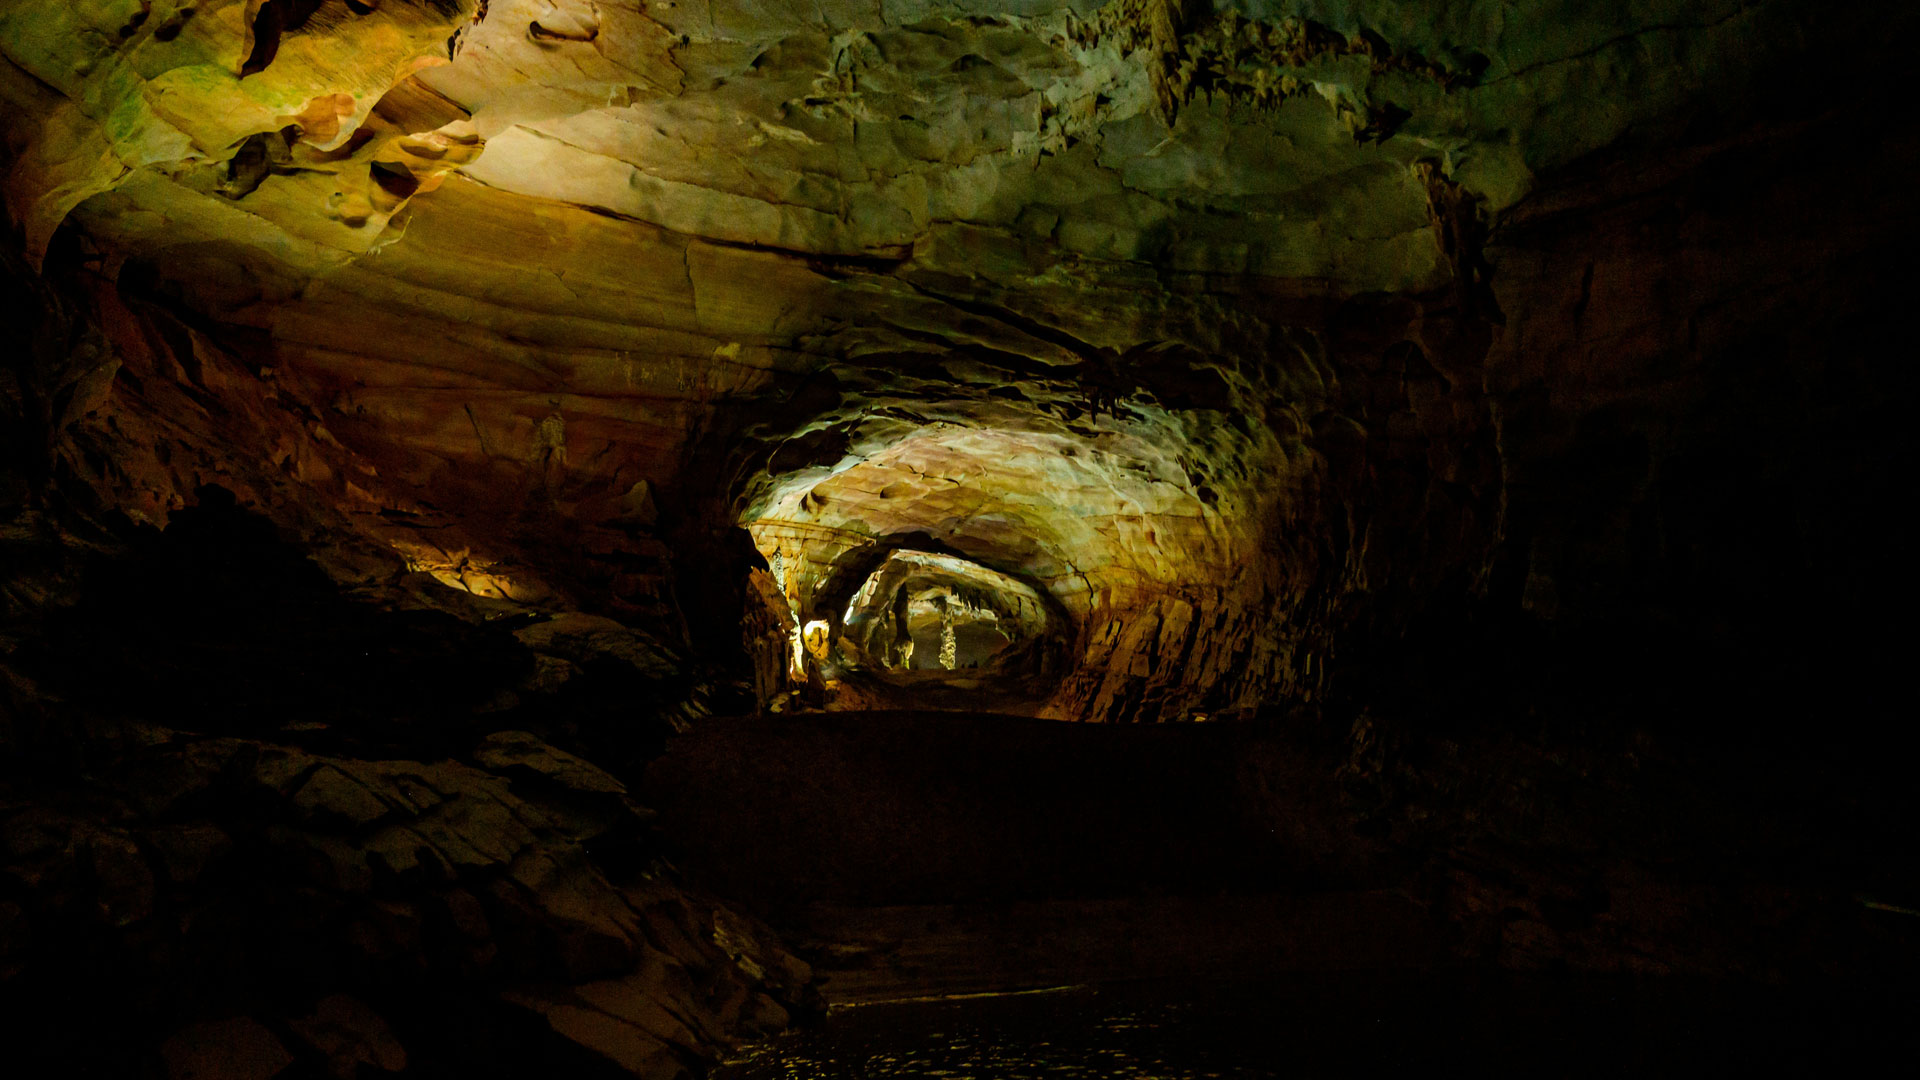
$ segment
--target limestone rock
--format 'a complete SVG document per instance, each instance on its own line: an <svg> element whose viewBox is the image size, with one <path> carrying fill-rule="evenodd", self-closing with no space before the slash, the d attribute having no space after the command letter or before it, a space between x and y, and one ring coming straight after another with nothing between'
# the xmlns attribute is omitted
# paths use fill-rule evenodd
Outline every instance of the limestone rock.
<svg viewBox="0 0 1920 1080"><path fill-rule="evenodd" d="M474 753L477 763L495 772L510 774L517 770L525 770L551 780L573 791L596 794L618 794L626 792L625 786L603 771L580 758L556 749L526 732L499 732L487 737Z"/></svg>
<svg viewBox="0 0 1920 1080"><path fill-rule="evenodd" d="M722 710L988 706L1074 722L1257 721L1322 743L1316 816L1425 857L1418 883L1479 959L1522 967L1728 971L1793 909L1760 881L1694 891L1651 870L1734 844L1753 861L1871 879L1909 802L1893 716L1905 643L1879 626L1913 606L1903 534L1885 523L1912 454L1904 353L1920 138L1898 102L1920 7L1784 0L1492 3L1391 0L897 0L809 4L556 0L17 0L0 6L0 321L17 339L0 362L0 970L70 1001L69 948L131 973L88 986L157 1043L185 1021L231 1014L256 957L315 1002L398 974L533 1010L544 1029L642 1074L693 1070L733 1038L807 1010L806 973L763 929L662 878L647 818L626 791L664 730ZM1729 747L1793 761L1750 788L1799 793L1815 755L1763 745L1747 719L1782 704L1863 725L1872 757L1774 817L1652 801L1632 768L1664 741L1708 747L1680 775L1741 774ZM890 678L907 643L960 664L956 609L1036 642L931 694ZM222 1038L278 1069L281 1025L316 1014L188 1029L169 1054L198 1069ZM398 1059L340 1004L330 1047L364 1069ZM886 642L859 600L877 568L907 610ZM218 1000L172 1001L168 979L199 963ZM1688 823L1691 853L1634 817L1650 805Z"/></svg>
<svg viewBox="0 0 1920 1080"><path fill-rule="evenodd" d="M89 830L76 836L76 841L87 852L87 864L97 888L96 908L100 918L111 925L124 926L143 920L152 913L155 896L155 880L144 854L132 837L118 830Z"/></svg>
<svg viewBox="0 0 1920 1080"><path fill-rule="evenodd" d="M515 635L522 643L539 653L563 659L576 665L583 665L602 657L617 660L648 676L661 677L672 674L675 670L672 660L662 654L656 642L611 618L567 611L519 631Z"/></svg>
<svg viewBox="0 0 1920 1080"><path fill-rule="evenodd" d="M774 943L770 931L724 906L700 912L683 897L653 886L628 891L628 901L647 923L650 937L666 946L666 953L645 946L635 972L558 989L516 990L505 995L509 1002L542 1015L554 1032L643 1077L680 1077L714 1047L728 1048L785 1027L791 1015L775 998L796 1010L816 1008L808 965Z"/></svg>
<svg viewBox="0 0 1920 1080"><path fill-rule="evenodd" d="M414 1058L388 1025L394 1009L422 1008L404 999L384 999L378 1010L359 993L341 993L342 971L399 972L426 985L477 986L544 1013L556 1037L582 1043L642 1075L691 1075L720 1052L809 1003L808 970L763 927L663 880L636 880L631 861L597 861L615 829L635 830L642 818L619 783L602 770L520 731L485 739L472 764L358 759L242 740L188 735L141 749L126 776L172 776L206 767L188 820L152 821L132 802L115 810L109 798L91 816L0 807L0 868L10 889L24 889L31 905L0 905L0 973L47 979L49 958L31 933L41 923L96 926L112 946L145 957L129 980L181 978L202 991L249 992L214 980L212 970L313 972L312 1009L280 1019L312 1056L341 1078L404 1072ZM174 1076L271 1076L295 1058L259 1020L238 1019L194 1026L172 1035L163 1051ZM167 942L172 924L192 928L195 954L181 958Z"/></svg>
<svg viewBox="0 0 1920 1080"><path fill-rule="evenodd" d="M194 1025L175 1034L161 1049L170 1080L264 1080L281 1074L294 1060L277 1038L258 1021L244 1016Z"/></svg>
<svg viewBox="0 0 1920 1080"><path fill-rule="evenodd" d="M290 1027L327 1059L335 1076L348 1080L362 1074L361 1065L380 1072L397 1073L407 1069L408 1058L405 1050L382 1018L363 1002L345 995L331 995L319 1001L312 1016L291 1021Z"/></svg>

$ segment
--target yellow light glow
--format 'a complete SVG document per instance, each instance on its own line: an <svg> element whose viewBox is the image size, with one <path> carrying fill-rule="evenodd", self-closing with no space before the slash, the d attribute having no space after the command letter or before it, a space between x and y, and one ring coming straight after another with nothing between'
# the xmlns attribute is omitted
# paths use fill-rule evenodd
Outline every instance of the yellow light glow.
<svg viewBox="0 0 1920 1080"><path fill-rule="evenodd" d="M512 577L498 571L497 566L473 559L468 552L446 553L421 546L395 544L395 549L403 558L409 572L425 572L442 584L480 597L520 601L531 599L527 589L518 586Z"/></svg>
<svg viewBox="0 0 1920 1080"><path fill-rule="evenodd" d="M805 624L802 633L802 640L807 650L818 660L825 661L828 655L830 639L830 626L825 620L814 620Z"/></svg>

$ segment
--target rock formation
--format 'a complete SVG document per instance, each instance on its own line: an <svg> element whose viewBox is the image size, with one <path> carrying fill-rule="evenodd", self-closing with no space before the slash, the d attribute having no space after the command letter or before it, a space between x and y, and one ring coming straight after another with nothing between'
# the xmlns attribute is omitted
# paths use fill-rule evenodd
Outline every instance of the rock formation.
<svg viewBox="0 0 1920 1080"><path fill-rule="evenodd" d="M1502 930L1614 878L1718 849L1784 867L1798 898L1914 887L1913 867L1881 860L1910 804L1894 775L1910 595L1892 486L1912 458L1902 326L1919 215L1906 191L1920 135L1894 104L1911 11L1795 0L1506 5L1463 0L149 0L0 2L0 154L7 220L0 306L16 343L0 373L0 751L8 884L0 893L0 971L21 988L122 969L156 1055L182 1076L218 1047L366 1076L432 1055L478 1069L441 1007L404 1017L369 986L453 994L637 1075L673 1075L813 1004L801 966L747 917L673 875L629 790L661 740L716 713L960 707L1104 724L1239 720L1300 733L1357 823L1423 851L1423 887L1475 956L1621 966L1633 947L1670 966L1672 933ZM1603 846L1613 820L1633 820L1633 859L1585 877L1543 868ZM1835 763L1802 786L1792 768L1810 739ZM271 968L243 963L255 934L279 934ZM169 978L224 993L160 1005ZM236 1004L266 983L291 988L268 1008ZM97 968L55 974L76 948Z"/></svg>

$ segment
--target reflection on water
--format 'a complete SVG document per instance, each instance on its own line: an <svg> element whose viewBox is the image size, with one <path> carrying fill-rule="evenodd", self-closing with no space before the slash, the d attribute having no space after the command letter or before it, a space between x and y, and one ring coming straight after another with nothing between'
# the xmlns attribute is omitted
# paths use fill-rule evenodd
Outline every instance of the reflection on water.
<svg viewBox="0 0 1920 1080"><path fill-rule="evenodd" d="M1846 1004L1831 994L1786 995L1776 992L1604 978L1524 978L1451 974L1401 977L1319 976L1255 985L1153 983L951 1001L904 1002L837 1010L823 1024L756 1047L715 1073L716 1080L876 1080L935 1077L951 1080L1232 1080L1444 1069L1546 1076L1601 1076L1831 1065L1840 1059L1864 1061L1899 1028L1890 1002Z"/></svg>
<svg viewBox="0 0 1920 1080"><path fill-rule="evenodd" d="M1035 1001L1032 995L861 1007L833 1015L825 1032L805 1032L764 1048L754 1058L719 1075L742 1080L853 1077L880 1079L896 1076L946 1076L952 1080L1017 1080L1026 1076L1135 1076L1165 1080L1274 1076L1265 1063L1249 1061L1244 1044L1195 1042L1191 1001L1145 1003L1079 990L1054 1001Z"/></svg>
<svg viewBox="0 0 1920 1080"><path fill-rule="evenodd" d="M953 1080L1017 1080L1021 1078L1122 1077L1161 1080L1237 1079L1274 1076L1265 1050L1246 1038L1219 1038L1191 1000L1144 1000L1137 993L1077 989L1040 998L1036 995L879 1005L835 1012L824 1030L791 1034L716 1075L733 1080L944 1077Z"/></svg>

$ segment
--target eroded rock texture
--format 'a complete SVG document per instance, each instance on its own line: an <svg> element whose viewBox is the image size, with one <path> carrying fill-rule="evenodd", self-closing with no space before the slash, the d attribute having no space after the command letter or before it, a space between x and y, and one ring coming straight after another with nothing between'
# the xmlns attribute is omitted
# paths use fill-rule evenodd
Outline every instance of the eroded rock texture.
<svg viewBox="0 0 1920 1080"><path fill-rule="evenodd" d="M672 620L664 537L705 580L689 542L739 520L793 575L781 584L802 623L822 578L848 550L918 532L1045 588L1076 625L1076 672L1044 706L1049 715L1090 719L1172 718L1318 692L1340 611L1407 583L1477 586L1509 509L1488 356L1501 325L1536 321L1527 284L1491 285L1483 234L1555 171L1588 157L1710 139L1793 50L1873 31L1863 18L1780 3L1663 15L1544 7L1520 14L1470 4L1222 7L1173 2L829 5L815 14L738 4L428 3L115 8L11 4L4 34L18 104L10 203L37 257L63 220L116 308L126 353L141 321L187 319L194 348L238 369L214 394L244 412L285 405L244 440L324 503L388 521L359 531L431 573L489 593ZM200 478L128 467L115 496L159 521Z"/></svg>
<svg viewBox="0 0 1920 1080"><path fill-rule="evenodd" d="M673 910L684 948L647 936L656 905L686 905L646 842L591 846L580 828L639 828L622 794L666 734L714 712L982 706L1080 722L1256 720L1300 729L1369 837L1407 844L1423 898L1482 960L1671 968L1677 933L1597 930L1583 898L1681 863L1781 866L1802 899L1911 886L1879 853L1901 843L1896 677L1912 638L1885 625L1915 600L1893 524L1912 452L1903 349L1916 212L1904 189L1920 140L1895 103L1911 11L1791 0L1506 5L1475 0L836 0L803 6L730 0L13 0L0 4L9 362L0 372L7 754L92 793L9 859L93 868L101 947L143 954L136 929L199 893L157 878L173 828L278 865L334 919L432 937L441 907L501 1001L637 1074L670 1075L807 997L698 905ZM176 1058L216 1041L387 1069L390 1013L351 980L315 979L273 1010L182 1009ZM903 641L936 651L947 602L1020 631L984 678L902 662ZM494 815L515 846L423 859L392 835L463 834L448 805ZM141 803L114 775L197 768L207 806ZM30 928L71 900L31 867L0 914ZM369 955L437 980L467 964L383 944ZM521 918L528 963L572 963L535 987L494 924ZM894 562L921 567L888 580L885 617L862 608L863 585ZM580 797L556 818L521 792L554 783ZM1796 779L1806 740L1822 740L1833 769ZM280 823L235 835L229 797Z"/></svg>
<svg viewBox="0 0 1920 1080"><path fill-rule="evenodd" d="M776 1029L813 1007L807 969L751 918L679 885L659 856L648 811L614 775L528 730L537 729L629 774L652 756L689 698L643 638L605 617L462 618L390 595L358 602L221 489L208 488L161 533L65 535L80 519L27 521L8 537L10 555L44 553L46 576L21 575L21 585L63 590L56 566L69 556L86 584L8 654L8 774L0 809L6 999L25 1060L107 1075L165 1060L171 1075L376 1075L407 1070L514 1076L531 1067L690 1076L738 1041ZM80 999L120 1018L121 1036L101 1041L68 1011ZM221 1072L253 1058L279 1064L256 1074Z"/></svg>

